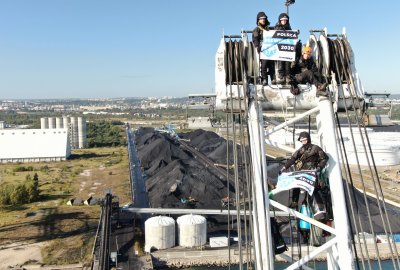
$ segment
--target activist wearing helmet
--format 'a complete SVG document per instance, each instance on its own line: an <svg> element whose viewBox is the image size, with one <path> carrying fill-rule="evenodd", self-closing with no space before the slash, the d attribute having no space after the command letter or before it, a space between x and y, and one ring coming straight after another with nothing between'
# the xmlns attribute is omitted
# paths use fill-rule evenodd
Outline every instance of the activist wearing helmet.
<svg viewBox="0 0 400 270"><path fill-rule="evenodd" d="M302 132L299 134L298 141L304 141L302 140L307 139L307 143L311 143L311 138L309 133L307 132Z"/></svg>
<svg viewBox="0 0 400 270"><path fill-rule="evenodd" d="M304 46L306 47L303 47L302 52L303 56L304 54L308 55L312 55L312 48L308 46Z"/></svg>
<svg viewBox="0 0 400 270"><path fill-rule="evenodd" d="M256 24L259 25L259 20L261 19L265 19L265 25L269 25L271 23L268 20L268 19L267 15L263 12L259 12L257 15L257 19Z"/></svg>
<svg viewBox="0 0 400 270"><path fill-rule="evenodd" d="M279 21L282 20L287 20L288 22L289 18L289 17L287 13L281 13L279 16Z"/></svg>

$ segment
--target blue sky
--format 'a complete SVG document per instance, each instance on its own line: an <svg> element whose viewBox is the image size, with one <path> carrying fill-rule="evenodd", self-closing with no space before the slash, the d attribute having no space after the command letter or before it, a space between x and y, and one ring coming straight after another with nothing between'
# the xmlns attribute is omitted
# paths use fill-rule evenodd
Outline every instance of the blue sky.
<svg viewBox="0 0 400 270"><path fill-rule="evenodd" d="M258 11L265 11L272 24L276 22L279 14L285 11L284 0L155 0L149 1L125 0L0 0L0 99L52 98L94 98L148 96L172 96L183 97L193 93L212 93L214 86L214 58L222 34L239 34L241 29L252 30L255 26L255 18ZM375 1L315 0L298 0L290 9L290 21L293 29L300 29L303 43L308 39L308 30L326 27L330 33L340 33L344 25L356 57L356 65L366 91L385 91L400 94L399 53L400 1L388 0Z"/></svg>

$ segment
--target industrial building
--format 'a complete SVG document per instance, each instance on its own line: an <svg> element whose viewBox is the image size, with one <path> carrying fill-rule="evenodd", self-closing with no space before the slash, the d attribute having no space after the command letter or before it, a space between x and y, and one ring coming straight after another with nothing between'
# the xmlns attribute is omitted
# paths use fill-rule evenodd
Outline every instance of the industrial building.
<svg viewBox="0 0 400 270"><path fill-rule="evenodd" d="M41 117L41 129L66 129L69 134L69 141L71 149L78 149L85 148L87 143L86 140L86 119L83 117L78 117L65 116L61 117Z"/></svg>
<svg viewBox="0 0 400 270"><path fill-rule="evenodd" d="M32 162L51 161L59 161L66 160L71 155L71 149L86 148L86 120L82 117L72 117L66 116L64 117L45 117L41 118L41 129L6 129L4 122L1 123L0 134L0 163Z"/></svg>
<svg viewBox="0 0 400 270"><path fill-rule="evenodd" d="M0 129L0 163L32 162L51 161L58 161L65 160L69 157L71 152L70 149L68 134L67 130L63 129L41 130L43 129Z"/></svg>

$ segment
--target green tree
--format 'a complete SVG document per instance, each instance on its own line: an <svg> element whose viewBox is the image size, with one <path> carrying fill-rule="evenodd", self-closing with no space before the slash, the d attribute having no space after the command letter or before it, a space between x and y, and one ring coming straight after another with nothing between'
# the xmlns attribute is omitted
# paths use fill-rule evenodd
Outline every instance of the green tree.
<svg viewBox="0 0 400 270"><path fill-rule="evenodd" d="M27 202L33 202L38 200L39 198L40 193L38 180L40 180L36 172L32 180L28 180L25 185L26 185L27 194L28 198Z"/></svg>
<svg viewBox="0 0 400 270"><path fill-rule="evenodd" d="M123 135L124 133L124 127L122 122L118 121L108 122L103 120L96 122L89 122L87 126L87 139L88 147L105 147L125 145L126 143Z"/></svg>

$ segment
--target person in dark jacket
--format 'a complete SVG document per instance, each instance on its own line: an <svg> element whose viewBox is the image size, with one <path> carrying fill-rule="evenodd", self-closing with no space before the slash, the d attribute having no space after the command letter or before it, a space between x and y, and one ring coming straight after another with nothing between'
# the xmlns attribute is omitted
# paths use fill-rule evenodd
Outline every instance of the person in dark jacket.
<svg viewBox="0 0 400 270"><path fill-rule="evenodd" d="M253 30L252 35L252 39L254 46L259 54L261 53L261 49L263 40L263 30L268 31L269 29L270 21L269 23L268 18L264 12L259 12L257 15L257 27ZM268 83L268 75L273 76L273 69L274 69L273 65L273 61L261 59L260 61L261 63L261 77L263 86L267 85Z"/></svg>
<svg viewBox="0 0 400 270"><path fill-rule="evenodd" d="M318 172L325 167L329 158L325 152L318 146L311 143L311 138L309 132L300 132L298 139L302 144L301 148L298 149L291 157L282 168L281 172L285 171L293 165L295 164L295 168L297 171L304 170L317 170ZM292 198L291 208L298 208L298 203L300 192L300 188L294 188ZM313 196L316 201L317 205L323 205L323 201L318 192L317 193L318 185L317 182L315 188ZM321 219L321 215L326 215L323 211L314 213L314 217L317 219Z"/></svg>
<svg viewBox="0 0 400 270"><path fill-rule="evenodd" d="M283 84L291 82L290 81L290 62L286 61L277 61L276 60L275 65L277 65L278 73L276 80L271 83L274 83ZM280 13L278 21L276 24L274 28L274 30L292 30L292 29L289 22L289 18L288 14L284 13Z"/></svg>
<svg viewBox="0 0 400 270"><path fill-rule="evenodd" d="M291 92L295 95L300 93L299 89L297 85L302 84L308 83L313 84L317 87L317 96L328 96L326 89L327 84L322 82L321 76L319 72L312 56L312 47L305 46L302 50L302 54L300 58L293 62L292 63L290 69L292 79L290 83L292 84L292 88Z"/></svg>

